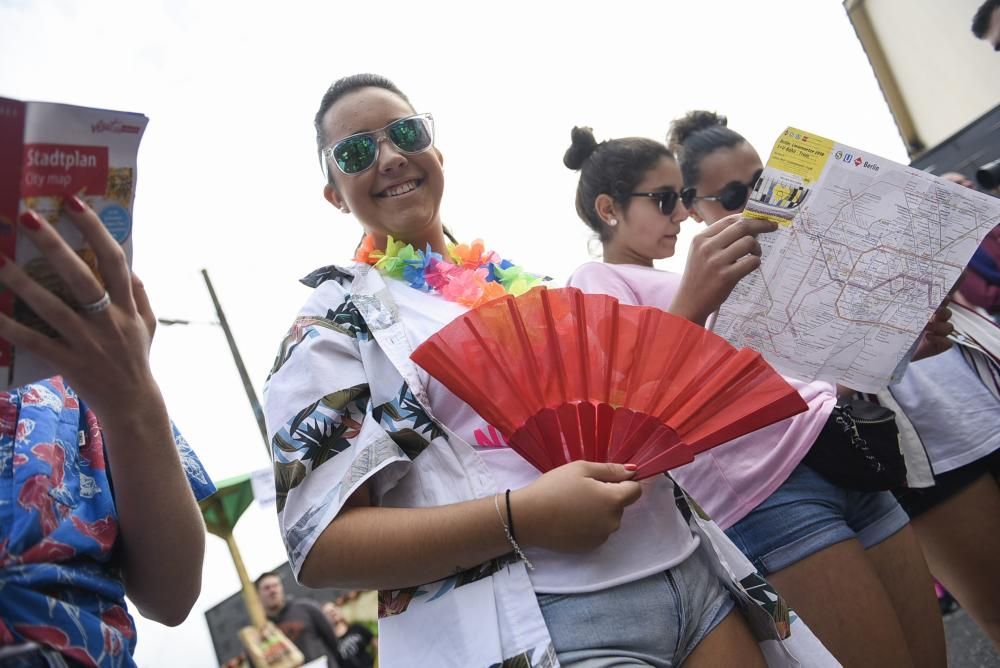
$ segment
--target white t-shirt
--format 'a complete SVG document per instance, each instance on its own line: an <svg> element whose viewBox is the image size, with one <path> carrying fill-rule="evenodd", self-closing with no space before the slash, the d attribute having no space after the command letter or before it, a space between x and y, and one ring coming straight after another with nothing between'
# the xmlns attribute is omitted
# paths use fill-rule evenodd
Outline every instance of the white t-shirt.
<svg viewBox="0 0 1000 668"><path fill-rule="evenodd" d="M663 475L642 481L643 493L640 499L625 510L620 529L611 535L604 545L588 553L570 555L534 547L525 548L524 553L536 568L529 574L535 590L540 593L571 593L595 591L637 580L657 572L662 572L682 562L697 548L698 542L675 505L673 483ZM540 472L508 447L499 431L484 421L473 409L420 368L420 377L426 388L434 415L453 431L476 449L496 479L499 491L524 487L540 476ZM415 348L446 324L467 310L464 306L412 288L402 281L386 279L390 292L398 307L410 344ZM517 509L515 505L512 509L516 531Z"/></svg>
<svg viewBox="0 0 1000 668"><path fill-rule="evenodd" d="M1000 448L1000 404L965 360L958 349L954 346L943 353L911 363L900 382L889 389L920 436L935 474L945 473L980 459Z"/></svg>

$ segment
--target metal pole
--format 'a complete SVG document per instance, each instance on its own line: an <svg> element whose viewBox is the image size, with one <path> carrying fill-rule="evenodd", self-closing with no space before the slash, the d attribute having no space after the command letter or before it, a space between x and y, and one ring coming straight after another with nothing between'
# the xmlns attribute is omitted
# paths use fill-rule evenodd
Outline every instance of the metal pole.
<svg viewBox="0 0 1000 668"><path fill-rule="evenodd" d="M269 457L271 450L267 437L267 433L262 409L241 357L230 329L206 269L202 269L201 271L217 313L218 320L224 332L252 409L256 419Z"/></svg>

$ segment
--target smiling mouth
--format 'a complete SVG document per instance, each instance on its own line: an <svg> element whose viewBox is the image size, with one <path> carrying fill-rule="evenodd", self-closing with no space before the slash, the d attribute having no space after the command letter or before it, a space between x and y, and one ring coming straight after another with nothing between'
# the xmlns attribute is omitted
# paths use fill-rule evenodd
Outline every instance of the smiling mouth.
<svg viewBox="0 0 1000 668"><path fill-rule="evenodd" d="M390 198L404 195L418 188L422 183L422 179L414 179L403 183L392 186L376 194L376 197L385 198Z"/></svg>

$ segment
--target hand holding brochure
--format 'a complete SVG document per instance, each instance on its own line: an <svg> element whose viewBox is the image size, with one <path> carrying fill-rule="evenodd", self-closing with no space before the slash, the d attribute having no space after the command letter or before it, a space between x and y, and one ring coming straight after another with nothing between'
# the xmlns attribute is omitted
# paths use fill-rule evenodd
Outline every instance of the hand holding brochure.
<svg viewBox="0 0 1000 668"><path fill-rule="evenodd" d="M18 216L29 208L51 223L83 260L97 273L96 259L76 228L61 215L63 200L67 195L77 195L96 211L111 234L122 246L131 263L132 210L135 192L137 150L148 119L144 115L41 102L26 102L0 98L0 216L0 252L12 259L40 284L74 307L79 306L47 261L25 235L19 233ZM16 351L8 341L0 340L0 378L4 388L38 380L55 372L31 353ZM0 295L0 312L52 336L57 334L11 292L5 290Z"/></svg>

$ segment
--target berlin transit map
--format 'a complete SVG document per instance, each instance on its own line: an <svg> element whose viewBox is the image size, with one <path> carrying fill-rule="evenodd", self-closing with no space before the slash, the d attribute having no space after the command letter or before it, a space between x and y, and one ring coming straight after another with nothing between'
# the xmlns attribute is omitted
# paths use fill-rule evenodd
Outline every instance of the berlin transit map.
<svg viewBox="0 0 1000 668"><path fill-rule="evenodd" d="M924 325L947 296L986 233L1000 223L1000 200L920 171L790 127L780 137L751 195L744 215L778 221L779 230L759 237L763 252L762 266L738 285L719 313L713 329L736 346L757 348L781 373L803 380L823 379L866 392L879 391L901 374Z"/></svg>

